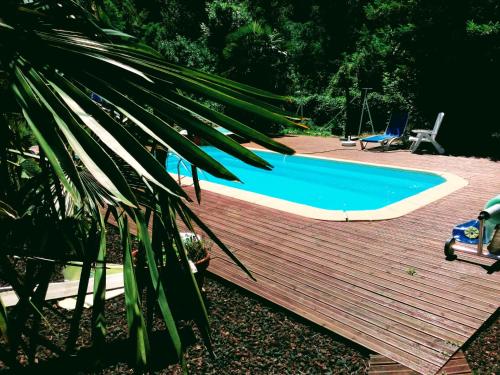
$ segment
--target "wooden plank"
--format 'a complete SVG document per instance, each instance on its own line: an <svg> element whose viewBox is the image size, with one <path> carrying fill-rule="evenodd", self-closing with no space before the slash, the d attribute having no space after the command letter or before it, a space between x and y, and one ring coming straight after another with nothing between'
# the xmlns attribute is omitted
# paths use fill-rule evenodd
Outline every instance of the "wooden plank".
<svg viewBox="0 0 500 375"><path fill-rule="evenodd" d="M418 375L418 373L382 355L371 355L370 357L368 373L370 375ZM438 371L438 374L455 375L460 375L473 374L462 351L458 351L453 356L444 366L443 368Z"/></svg>
<svg viewBox="0 0 500 375"><path fill-rule="evenodd" d="M352 233L345 230L346 223L341 223L342 226L333 228L324 226L318 228L316 224L308 227L309 237L313 238L317 241L323 241L327 243L351 245L350 249L354 250L356 255L360 256L360 245L369 254L373 254L373 250L378 250L377 256L386 261L394 261L394 259L386 259L390 256L396 256L397 260L405 261L408 266L414 264L408 264L408 260L414 258L418 263L418 267L424 269L429 268L430 271L442 276L443 272L440 268L452 267L456 267L449 262L445 262L443 258L442 247L444 240L438 244L440 250L436 253L434 249L430 256L424 257L416 253L415 248L407 245L408 241L401 242L387 241L380 243L381 246L374 246L379 244L377 238L383 235L383 232L377 229L377 235L374 239L364 238L362 232L356 227L356 235L353 239ZM258 219L252 220L252 216L245 216L248 223L258 223L257 230L263 230L260 228L266 228L274 230L278 233L285 233L291 236L304 234L295 228L290 228L282 230L278 224L281 220L277 217L269 216L265 212L261 212L255 215ZM471 280L473 286L476 281L482 288L500 290L500 286L490 284L481 279L477 280L468 274L454 273L448 273L448 277L452 280L456 278L462 280L466 278ZM226 223L231 216L228 209L216 210L216 207L210 207L215 209L210 211L216 215L219 211L226 217ZM430 246L423 246L424 250L428 247L435 249L435 244ZM437 267L435 261L440 259L440 267ZM476 270L482 276L482 270ZM233 216L237 221L240 216ZM208 206L208 200L203 203ZM340 223L327 223L331 225ZM371 245L366 247L367 243ZM405 238L403 234L401 238Z"/></svg>
<svg viewBox="0 0 500 375"><path fill-rule="evenodd" d="M474 289L474 298L484 302L488 303L490 297L496 292L491 288L480 286L482 287L473 288L475 284L470 284L463 280L450 277L443 278L442 275L430 273L416 266L415 267L418 271L418 277L421 277L422 274L428 277L428 275L432 276L427 283L430 284L434 283L438 279L440 283L436 287L440 289L449 290L448 285L458 287L458 294L470 295L470 291L463 291L464 287L468 289ZM321 245L310 246L308 247L310 248L314 247L314 251L318 250L328 256L339 256L344 257L351 256L353 262L371 261L370 262L369 266L374 266L382 267L387 266L395 270L399 271L408 269L410 262L406 268L394 261L391 264L388 259L384 259L384 254L381 254L379 258L375 254L371 254L367 252L365 257L360 256L359 250L356 251L352 250L347 246L339 246L334 249L321 247ZM403 275L403 277L409 278L409 275ZM262 236L262 233L257 233L257 235ZM289 234L292 239L294 234ZM336 246L334 245L326 244L329 246ZM453 282L447 281L449 280L453 280ZM215 217L213 220L217 220ZM367 258L369 254L371 256Z"/></svg>
<svg viewBox="0 0 500 375"><path fill-rule="evenodd" d="M394 364L394 361L384 356L377 354L374 354L370 355L369 365L371 366L376 365L390 365Z"/></svg>
<svg viewBox="0 0 500 375"><path fill-rule="evenodd" d="M421 319L421 316L415 314L419 310L406 310L401 306L391 309L389 304L379 303L380 301L374 299L372 294L364 293L362 288L351 287L351 283L339 283L325 278L323 279L312 278L310 274L302 274L300 268L291 266L289 267L271 268L268 261L248 260L243 258L252 270L257 267L295 281L297 285L304 284L314 288L334 298L345 301L359 307L367 310L376 315L381 315L414 330L420 330L425 332L425 337L433 343L435 338L439 338L451 342L463 341L467 338L466 334L453 332L454 324L442 327L440 322L435 315L426 320Z"/></svg>
<svg viewBox="0 0 500 375"><path fill-rule="evenodd" d="M280 267L283 265L283 261L296 263L304 268L311 268L326 274L334 274L339 277L347 278L348 281L386 296L398 300L404 300L407 304L415 305L426 306L427 310L435 313L436 309L443 310L435 305L441 303L448 306L448 313L443 314L449 319L457 321L475 327L483 321L472 315L482 313L476 310L463 308L460 304L453 301L445 302L431 296L413 295L414 289L409 288L404 288L399 284L389 283L382 279L376 279L366 275L366 271L362 269L359 271L351 270L351 268L338 265L338 261L334 263L316 263L313 257L308 257L303 254L299 256L293 253L290 253L288 244L281 242L280 249L274 248L270 249L268 245L255 245L253 249L259 252L255 255L261 257L269 251L270 256L267 261L280 263ZM462 316L455 312L462 312L470 316ZM246 251L242 249L240 254Z"/></svg>
<svg viewBox="0 0 500 375"><path fill-rule="evenodd" d="M424 277L420 274L420 269L416 270L418 275L410 276L406 271L410 268L396 267L392 264L383 263L377 257L367 258L366 254L360 256L359 251L351 252L346 252L346 247L337 245L332 243L322 243L320 247L302 238L296 238L293 234L283 235L277 231L273 232L260 232L256 235L261 238L260 242L262 243L262 237L267 238L272 238L266 243L272 245L275 243L282 244L285 240L289 249L295 249L302 253L313 254L318 261L327 262L334 256L337 263L344 261L349 263L353 268L359 263L358 269L362 268L367 273L379 271L384 272L384 278L391 280L397 279L404 283L406 281L412 285L412 289L424 291L428 289L435 295L441 298L448 299L453 295L453 301L458 302L456 296L465 304L471 303L474 307L487 312L496 307L491 302L491 292L489 293L477 289L471 298L469 291L463 289L468 285L463 281L453 284L448 281L442 282L436 285L436 280ZM212 215L210 220L212 224L216 223L220 224L213 227L222 228L220 234L224 235L227 228L232 226L226 221L222 222L221 218L216 215ZM231 237L236 236L238 232L236 227L231 233ZM241 234L237 237L245 238L248 234ZM240 246L234 249L240 250Z"/></svg>
<svg viewBox="0 0 500 375"><path fill-rule="evenodd" d="M457 315L452 313L449 317L443 314L441 310L437 310L438 315L422 311L421 309L400 302L398 298L390 298L390 296L375 294L369 290L367 291L364 283L358 284L356 279L344 279L337 274L332 276L332 280L324 280L322 281L332 289L339 289L340 292L361 299L365 298L376 306L378 305L385 309L386 314L391 314L392 310L399 315L401 319L405 319L406 315L430 324L435 329L441 329L441 336L447 336L447 334L454 337L448 339L461 341L470 334L470 329L463 330L461 325L451 320ZM318 278L318 274L313 271L308 272L303 269L294 273L299 274L304 271L306 276ZM272 258L268 258L264 256L264 249L259 257L269 264L273 266ZM279 269L277 266L273 269Z"/></svg>
<svg viewBox="0 0 500 375"><path fill-rule="evenodd" d="M435 251L432 257L427 261L420 256L413 260L411 256L415 257L415 247L405 247L406 241L401 244L390 242L381 243L382 253L377 245L377 239L370 241L370 238L363 238L359 230L356 229L357 236L353 238L352 234L338 228L318 228L314 225L308 228L309 236L317 241L324 241L324 244L336 244L341 243L346 245L345 250L351 250L359 257L360 247L368 254L374 255L385 261L394 262L394 260L405 261L407 267L414 266L424 270L429 269L430 274L436 273L442 282L447 282L447 279L453 280L457 278L462 281L467 280L469 286L473 286L478 283L476 290L489 289L500 290L500 286L489 283L484 280L475 278L467 274L463 275L456 272L452 273L448 272L446 280L442 278L443 274L442 268L446 268L450 262L445 262L441 251L442 243L439 244L438 258ZM273 225L280 222L279 218L272 217L267 219L270 222L266 223L266 214L262 212L257 216L258 221L252 221L252 216L246 216L247 223L258 224L255 229L260 232L264 228L275 230L277 234L281 233L279 226L273 229ZM290 228L284 232L285 234L293 237L299 235L304 236L302 232ZM211 213L208 219L216 225L217 223L217 210L210 210ZM223 209L222 215L231 217L227 209ZM437 258L441 262L440 267L435 266ZM230 225L230 221L226 217L225 222ZM234 216L236 221L242 216ZM371 246L365 247L368 242ZM479 275L483 274L478 269ZM373 252L378 250L378 254ZM204 204L208 206L207 201Z"/></svg>

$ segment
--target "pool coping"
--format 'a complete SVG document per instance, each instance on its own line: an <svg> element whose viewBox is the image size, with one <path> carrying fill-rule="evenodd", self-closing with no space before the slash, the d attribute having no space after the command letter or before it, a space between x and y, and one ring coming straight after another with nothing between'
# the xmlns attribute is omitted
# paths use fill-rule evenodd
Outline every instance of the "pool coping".
<svg viewBox="0 0 500 375"><path fill-rule="evenodd" d="M381 208L372 210L330 210L318 208L260 194L203 180L198 181L202 189L262 206L313 219L332 221L376 221L396 218L405 215L440 199L468 185L467 180L452 173L398 166L387 165L375 163L354 161L343 159L302 154L294 154L294 156L336 161L355 164L361 164L387 168L422 172L436 174L446 180L442 183L404 199ZM183 186L192 185L193 181L191 177L182 176ZM273 153L272 151L253 148L249 149Z"/></svg>

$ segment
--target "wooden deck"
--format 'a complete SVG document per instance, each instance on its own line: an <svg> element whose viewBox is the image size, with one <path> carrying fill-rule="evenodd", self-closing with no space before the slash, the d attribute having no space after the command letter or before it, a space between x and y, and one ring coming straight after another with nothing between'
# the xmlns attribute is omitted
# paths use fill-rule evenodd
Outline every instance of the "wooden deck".
<svg viewBox="0 0 500 375"><path fill-rule="evenodd" d="M371 355L370 360L368 375L419 375L416 371L410 369L386 357L379 355ZM447 375L470 375L472 373L464 354L462 351L458 351L439 372L440 374Z"/></svg>
<svg viewBox="0 0 500 375"><path fill-rule="evenodd" d="M484 159L429 155L415 155L405 151L378 152L343 149L336 139L305 137L286 137L280 140L300 153L316 153L322 156L455 173L471 182L468 186L401 218L375 222L328 222L301 217L204 191L202 204L196 211L251 270L258 281L252 281L223 255L216 252L209 270L223 278L331 330L336 333L421 373L435 374L500 306L500 272L487 272L493 261L460 255L461 260L447 262L443 255L443 245L455 224L474 218L487 200L500 192L500 164Z"/></svg>

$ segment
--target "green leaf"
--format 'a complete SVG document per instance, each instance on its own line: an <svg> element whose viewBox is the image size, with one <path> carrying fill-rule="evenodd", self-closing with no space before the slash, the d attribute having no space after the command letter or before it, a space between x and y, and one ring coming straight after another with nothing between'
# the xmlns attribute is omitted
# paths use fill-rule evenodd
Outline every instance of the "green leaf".
<svg viewBox="0 0 500 375"><path fill-rule="evenodd" d="M2 201L0 201L0 219L3 215L3 217L9 217L12 219L18 219L19 217L18 213L12 207L6 203Z"/></svg>
<svg viewBox="0 0 500 375"><path fill-rule="evenodd" d="M137 100L141 100L157 109L158 116L167 122L176 123L185 128L192 134L198 135L213 145L231 155L251 165L266 169L271 169L270 164L247 149L231 138L224 135L210 126L202 122L187 111L148 91L140 88L134 85L129 85L127 88L128 95Z"/></svg>
<svg viewBox="0 0 500 375"><path fill-rule="evenodd" d="M74 85L56 73L53 77L57 84L51 81L51 84L70 109L100 138L103 143L126 162L139 174L168 192L179 196L186 197L185 192L180 188L172 177L167 173L165 169L124 127L109 116L96 105L93 101Z"/></svg>
<svg viewBox="0 0 500 375"><path fill-rule="evenodd" d="M144 248L150 277L156 295L162 316L167 328L172 343L178 359L180 360L183 356L183 350L181 341L170 307L167 300L165 288L169 287L176 288L172 285L165 285L160 279L158 268L155 258L155 254L152 248L147 226L143 216L142 212L138 210L134 210L135 221L137 228L137 235Z"/></svg>
<svg viewBox="0 0 500 375"><path fill-rule="evenodd" d="M80 331L81 318L83 311L85 299L87 295L87 291L90 278L91 270L91 265L87 259L83 264L78 287L78 292L76 302L75 311L74 309L66 344L66 351L71 355L75 349L76 342Z"/></svg>
<svg viewBox="0 0 500 375"><path fill-rule="evenodd" d="M14 27L11 26L5 23L0 20L0 28L1 28L9 30L15 30Z"/></svg>
<svg viewBox="0 0 500 375"><path fill-rule="evenodd" d="M162 67L154 66L139 60L133 62L130 58L127 62L131 65L136 66L154 78L157 84L161 83L168 86L168 82L172 82L177 87L186 91L199 94L213 100L244 111L252 113L262 118L281 124L294 127L299 125L286 118L282 110L259 100L225 87L208 82L199 81L194 78L182 75L169 70ZM154 84L145 87L154 91ZM146 85L148 82L139 82L137 83Z"/></svg>
<svg viewBox="0 0 500 375"><path fill-rule="evenodd" d="M277 101L286 102L291 102L292 98L288 96L278 95L255 87L231 80L224 77L201 71L180 66L170 63L166 62L165 64L175 69L179 69L181 73L195 77L221 85L226 86L238 91L244 92L247 94L256 96ZM290 114L284 110L283 113L285 115Z"/></svg>
<svg viewBox="0 0 500 375"><path fill-rule="evenodd" d="M201 203L201 190L199 182L198 170L196 166L192 165L191 166L191 174L193 181L193 183L198 204Z"/></svg>
<svg viewBox="0 0 500 375"><path fill-rule="evenodd" d="M112 29L102 29L106 34L113 39L127 44L127 49L126 49L128 53L135 52L141 52L145 53L150 56L154 56L158 58L162 58L161 54L160 54L155 50L149 46L141 42L135 37L120 31ZM143 56L145 54L140 54Z"/></svg>
<svg viewBox="0 0 500 375"><path fill-rule="evenodd" d="M274 105L268 103L264 101L243 93L238 91L235 87L228 87L211 81L201 80L196 80L200 83L213 89L226 94L237 99L256 105L268 111L281 116L288 117L292 117L292 114ZM190 76L192 75L187 75L187 77L194 79L198 78L198 75ZM294 126L297 124L290 123L288 125Z"/></svg>
<svg viewBox="0 0 500 375"><path fill-rule="evenodd" d="M261 103L254 99L249 98L225 88L222 90L213 87L213 85L204 84L195 80L175 74L171 73L167 79L174 82L178 87L187 91L196 93L215 101L246 112L252 113L257 116L276 123L290 127L295 127L298 125L285 117L263 107Z"/></svg>
<svg viewBox="0 0 500 375"><path fill-rule="evenodd" d="M20 106L25 119L57 176L66 189L73 197L77 203L80 199L80 195L66 176L65 171L72 177L72 181L76 186L80 185L80 191L84 191L79 182L79 178L66 148L59 136L47 122L47 117L42 115L40 106L26 81L21 80L13 84L12 89Z"/></svg>
<svg viewBox="0 0 500 375"><path fill-rule="evenodd" d="M271 150L289 155L294 153L294 150L282 144L277 142L256 130L220 112L215 111L204 105L197 102L192 99L174 92L166 89L161 91L160 89L161 95L181 106L182 106L196 114L237 134Z"/></svg>
<svg viewBox="0 0 500 375"><path fill-rule="evenodd" d="M94 71L100 71L107 72L106 76L111 78L120 76L110 67L110 63L123 70L132 72L144 78L148 76L154 77L167 82L172 82L181 88L196 92L209 98L231 106L245 110L272 121L288 126L301 126L290 121L286 117L294 117L290 113L259 99L242 93L238 90L254 93L258 96L265 91L257 89L228 80L219 79L218 83L214 83L215 79L211 76L184 68L158 60L158 62L149 61L139 58L133 58L125 55L108 52L105 44L101 44L99 54L73 50L79 45L68 45L55 46L59 51L64 53L61 57L72 59L75 63L76 56L81 56L85 63L95 67ZM129 74L125 74L120 79L132 78L133 82L142 83ZM281 100L288 99L284 97L275 96ZM102 63L107 61L107 65ZM205 80L200 80L201 76ZM274 94L267 93L268 96ZM230 83L230 87L226 86Z"/></svg>
<svg viewBox="0 0 500 375"><path fill-rule="evenodd" d="M24 78L36 92L38 97L51 112L54 120L69 143L84 165L99 182L106 189L118 200L128 205L133 206L137 205L135 197L126 181L118 168L114 162L104 150L80 125L66 107L62 104L54 93L44 83L36 71L30 68L29 72L32 82L25 77Z"/></svg>
<svg viewBox="0 0 500 375"><path fill-rule="evenodd" d="M106 230L104 220L100 212L96 210L95 215L98 215L100 220L99 231L99 248L96 261L96 266L94 272L93 299L92 322L92 335L94 342L94 346L100 347L104 342L106 334L105 306L106 286Z"/></svg>
<svg viewBox="0 0 500 375"><path fill-rule="evenodd" d="M218 162L204 152L197 146L176 131L161 119L135 103L116 90L109 86L109 84L93 76L87 75L82 81L95 92L117 106L135 123L144 131L151 136L156 135L155 139L159 140L167 149L170 149L186 158L191 163L196 165L217 177L239 181L236 176L230 172Z"/></svg>
<svg viewBox="0 0 500 375"><path fill-rule="evenodd" d="M0 332L2 333L2 337L7 340L8 340L9 335L8 330L8 320L7 313L0 296Z"/></svg>
<svg viewBox="0 0 500 375"><path fill-rule="evenodd" d="M36 108L24 101L26 93L22 93L18 86L15 83L12 88L22 108L23 115L27 123L37 140L44 153L57 176L66 189L73 197L76 201L80 201L80 196L66 176L61 165L65 165L59 160L69 157L64 145L58 135L46 127L38 127L37 124L44 124L45 120L39 116L40 114L36 112ZM32 120L33 116L37 120Z"/></svg>
<svg viewBox="0 0 500 375"><path fill-rule="evenodd" d="M179 258L180 259L184 269L184 274L187 274L184 281L186 288L187 298L191 299L193 311L192 312L194 318L204 339L206 345L210 352L212 352L212 346L210 334L208 314L195 278L191 271L184 243L180 236L176 221L176 212L172 204L168 204L162 201L162 216L166 222L168 219L168 227L172 232L175 245L178 250Z"/></svg>
<svg viewBox="0 0 500 375"><path fill-rule="evenodd" d="M222 86L254 96L281 102L291 102L291 97L287 96L279 95L248 85L231 80L220 76L190 68L167 62L163 57L151 54L142 54L136 58L144 61L135 60L134 62L130 55L128 46L120 45L109 45L102 43L99 47L108 53L113 56L117 56L116 52L122 52L119 56L130 64L146 64L178 73L195 79L202 80L208 83L215 83ZM287 115L291 115L291 113L282 110L281 108L275 107L280 114Z"/></svg>
<svg viewBox="0 0 500 375"><path fill-rule="evenodd" d="M100 57L96 55L102 55L106 56L113 61L120 60L126 65L126 70L133 66L139 69L136 71L142 71L145 67L154 68L158 71L168 72L178 74L182 76L190 78L223 91L228 90L227 92L236 95L243 95L239 98L258 104L272 112L280 114L284 116L293 116L291 113L262 100L256 99L257 97L282 102L291 102L291 98L286 96L278 95L247 85L230 80L219 76L180 66L166 62L157 52L146 46L137 42L137 39L127 34L113 30L105 29L106 34L111 36L127 44L116 44L100 43L93 40L87 44L81 44L82 36L77 39L66 33L66 39L60 39L56 42L52 40L53 45L64 50L70 50L77 53L86 54L92 48L97 53L94 55L88 54L96 59Z"/></svg>
<svg viewBox="0 0 500 375"><path fill-rule="evenodd" d="M125 292L126 312L130 338L135 341L136 349L136 363L139 368L146 368L149 362L150 354L150 346L145 323L140 303L137 281L133 264L132 257L131 239L128 227L128 218L124 215L118 215L115 210L115 218L119 228L122 242L124 267L124 280Z"/></svg>
<svg viewBox="0 0 500 375"><path fill-rule="evenodd" d="M50 49L55 53L55 58L63 59L65 63L72 62L91 70L95 72L101 72L113 75L117 74L121 74L121 78L127 78L140 82L144 81L154 83L151 79L141 71L127 64L125 64L113 58L107 57L101 54L73 50L65 46L54 46Z"/></svg>

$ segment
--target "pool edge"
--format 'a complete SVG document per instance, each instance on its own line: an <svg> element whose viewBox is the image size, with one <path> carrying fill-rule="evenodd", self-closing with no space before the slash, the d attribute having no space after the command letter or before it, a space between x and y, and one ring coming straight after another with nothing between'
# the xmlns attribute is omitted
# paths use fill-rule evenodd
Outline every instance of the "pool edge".
<svg viewBox="0 0 500 375"><path fill-rule="evenodd" d="M329 221L377 221L391 219L403 216L440 199L468 185L468 181L463 178L451 173L411 168L387 166L379 164L358 162L354 163L381 166L398 169L418 171L436 174L442 177L445 181L438 185L423 191L412 196L379 209L371 210L343 211L345 210L326 210L288 201L211 182L200 180L200 186L202 189L258 205L313 219ZM192 178L188 177L182 177L183 185L192 185ZM320 159L337 160L332 158L320 157ZM302 156L312 157L305 155L299 155Z"/></svg>
<svg viewBox="0 0 500 375"><path fill-rule="evenodd" d="M379 209L373 210L347 211L347 221L370 221L391 219L403 216L447 196L469 184L467 180L454 174L446 172L440 172L424 170L418 170L436 174L445 179L443 183L423 191L417 194Z"/></svg>

